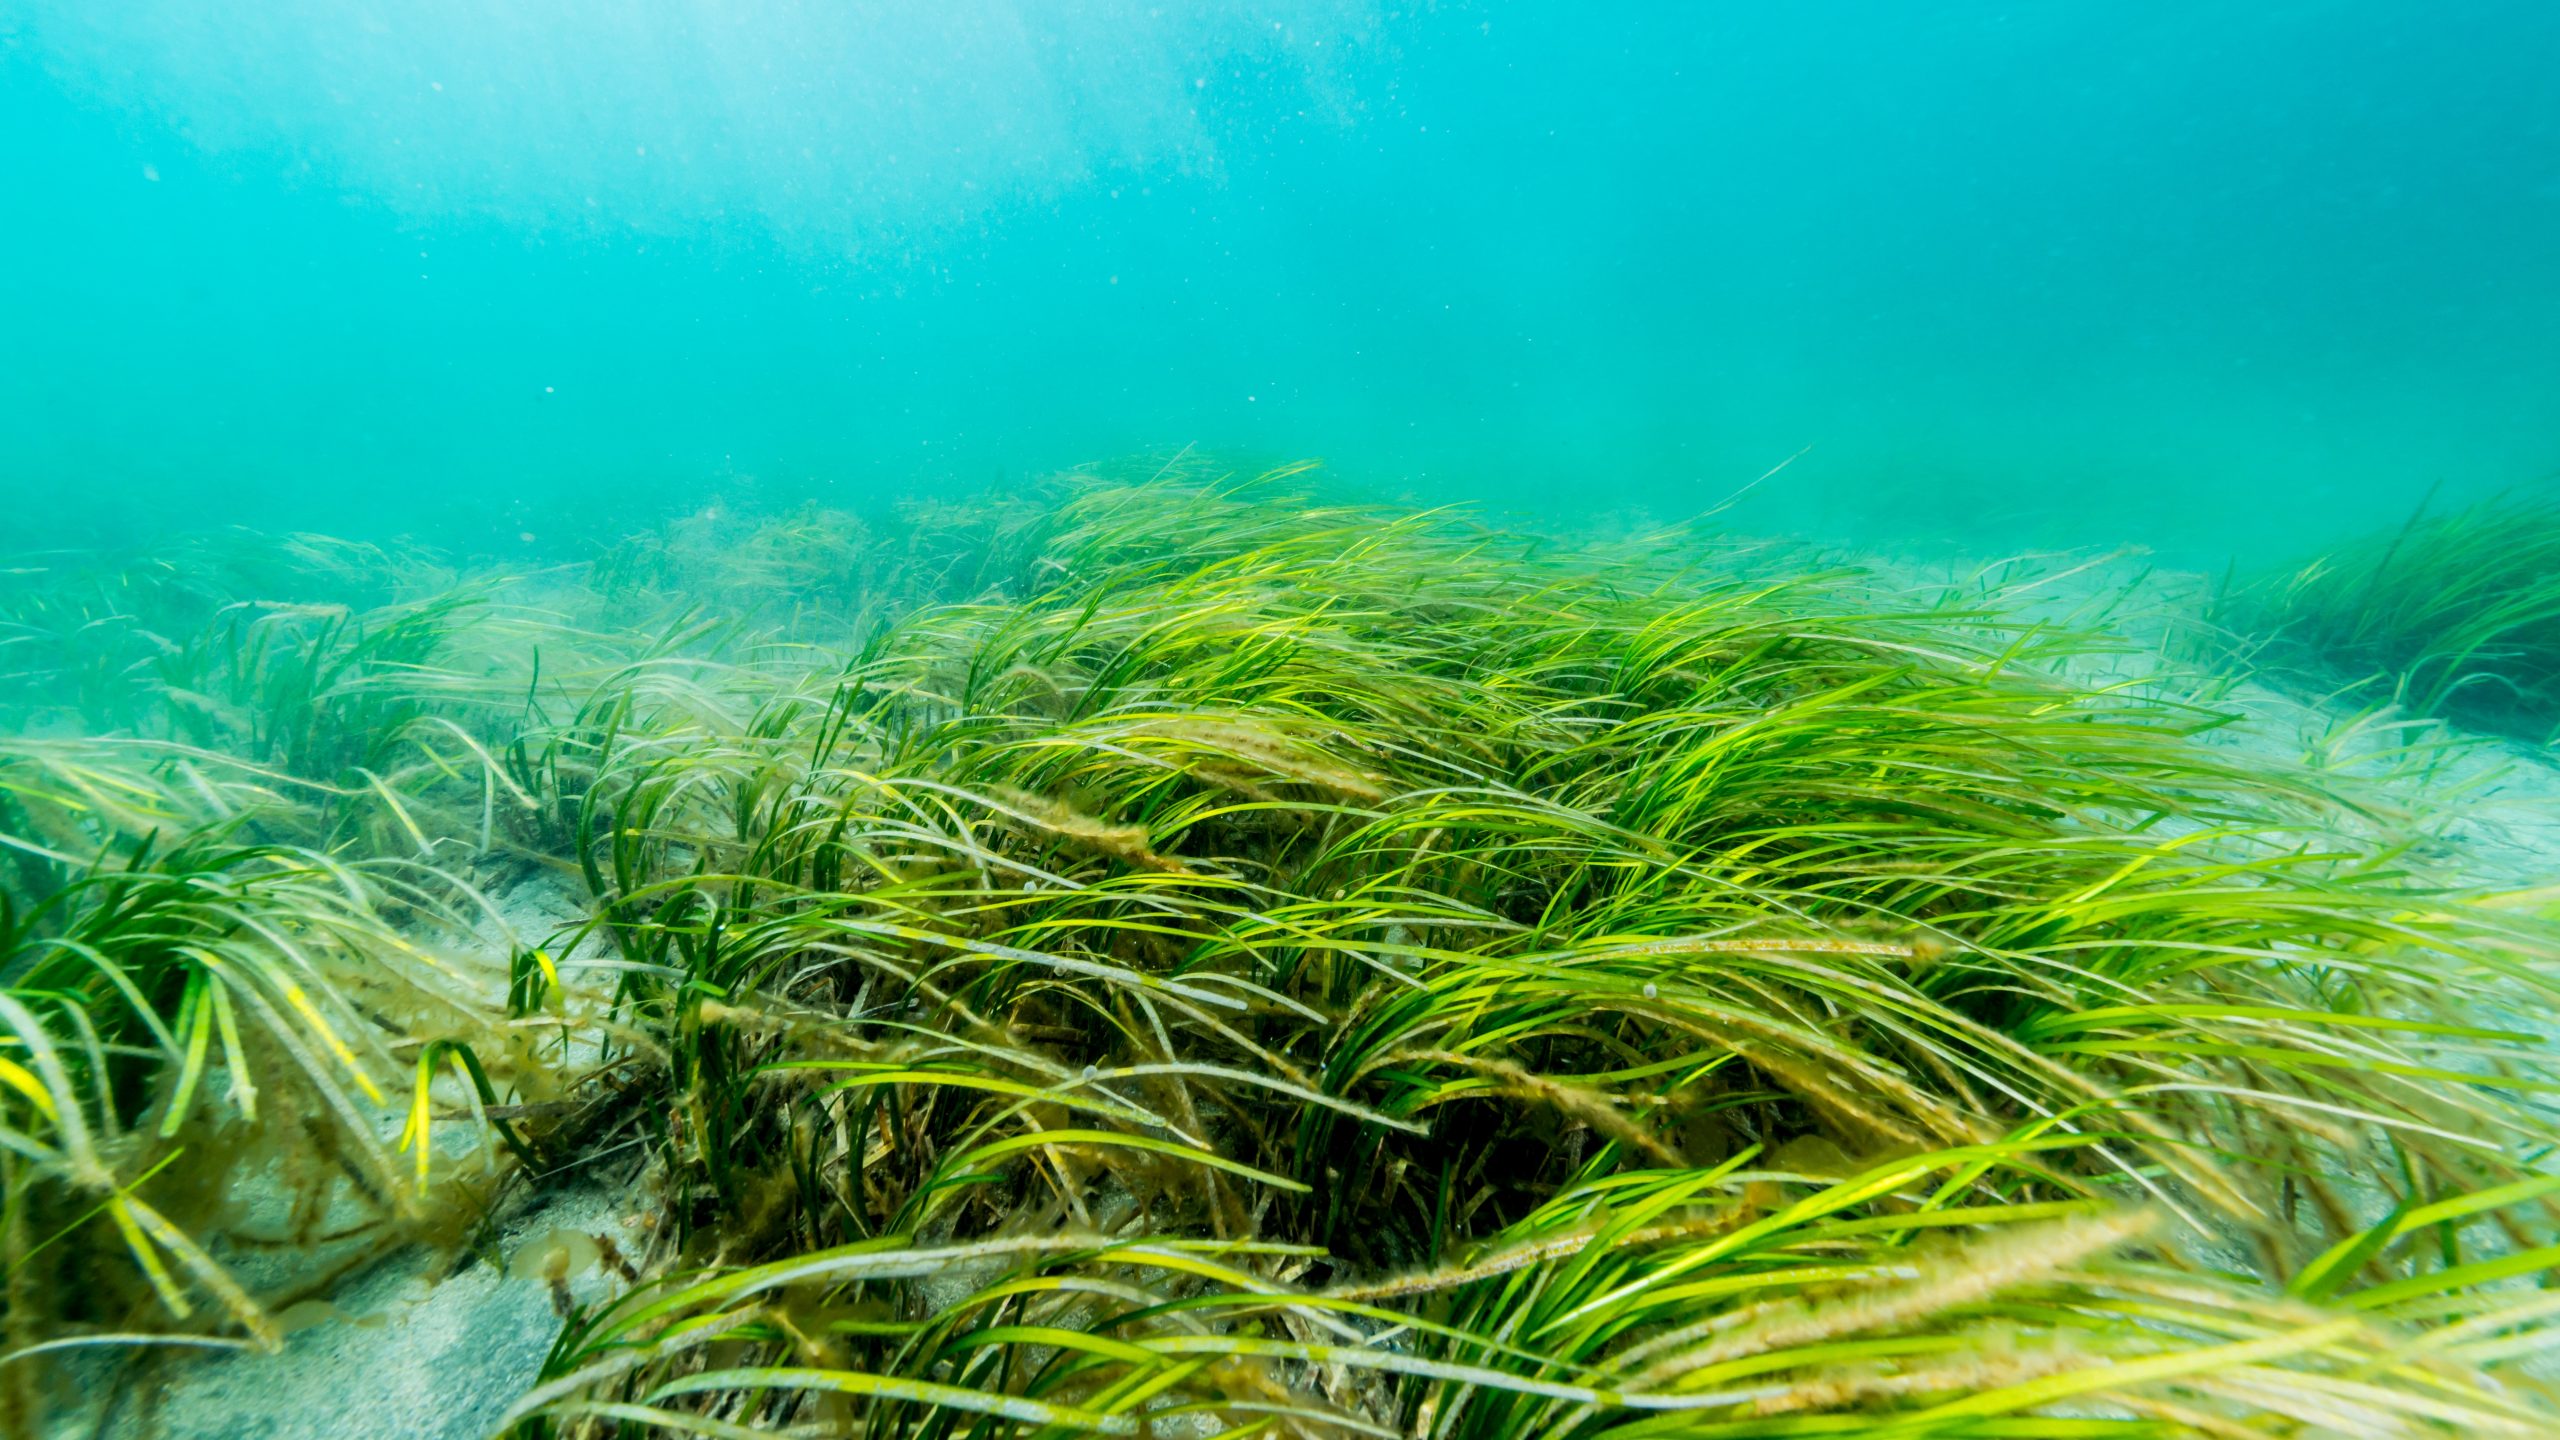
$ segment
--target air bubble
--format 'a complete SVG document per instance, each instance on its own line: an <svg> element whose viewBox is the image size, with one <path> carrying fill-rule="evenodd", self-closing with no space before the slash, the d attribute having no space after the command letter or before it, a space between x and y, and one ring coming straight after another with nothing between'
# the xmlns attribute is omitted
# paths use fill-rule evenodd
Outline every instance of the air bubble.
<svg viewBox="0 0 2560 1440"><path fill-rule="evenodd" d="M1649 1000L1657 998L1658 994L1657 986L1652 982L1646 982L1642 988L1643 997Z"/></svg>

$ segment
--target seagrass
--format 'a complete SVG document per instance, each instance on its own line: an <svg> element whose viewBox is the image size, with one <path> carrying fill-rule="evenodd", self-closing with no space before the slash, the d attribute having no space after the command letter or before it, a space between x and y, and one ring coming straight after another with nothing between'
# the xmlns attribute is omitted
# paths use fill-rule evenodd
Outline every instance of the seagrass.
<svg viewBox="0 0 2560 1440"><path fill-rule="evenodd" d="M330 1136L310 1185L353 1187L424 1235L564 1167L622 1176L652 1222L619 1296L568 1309L552 1360L506 1422L514 1435L1989 1435L2548 1434L2554 1228L2549 1046L2527 1021L2553 995L2555 932L2536 907L2419 878L2396 853L2390 795L2199 741L2232 719L2174 676L2092 682L2082 662L2123 642L1892 595L1859 575L1692 526L1591 546L1317 497L1299 467L1239 482L1192 462L971 506L879 515L698 516L620 541L579 569L519 576L307 540L239 563L306 610L188 591L100 632L157 634L166 670L83 655L53 590L12 602L31 640L0 701L53 733L0 744L0 819L8 832L6 1154L10 1403L34 1413L50 1346L110 1337L264 1341L274 1303L226 1279L216 1216L154 1198ZM585 915L558 934L516 934L490 896L530 876L574 885Z"/></svg>

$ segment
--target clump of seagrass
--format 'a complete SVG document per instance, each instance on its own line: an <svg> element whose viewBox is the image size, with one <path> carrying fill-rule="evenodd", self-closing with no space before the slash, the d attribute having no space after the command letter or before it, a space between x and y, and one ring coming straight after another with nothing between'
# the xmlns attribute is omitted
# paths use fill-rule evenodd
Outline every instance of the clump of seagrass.
<svg viewBox="0 0 2560 1440"><path fill-rule="evenodd" d="M2560 500L2508 495L2434 517L2419 512L2393 532L2367 537L2288 572L2253 582L2223 599L2220 622L2258 638L2254 659L2267 668L2372 702L2395 702L2411 711L2536 740L2549 739L2560 726Z"/></svg>
<svg viewBox="0 0 2560 1440"><path fill-rule="evenodd" d="M2508 1077L2539 1062L2528 1037L2430 1019L2449 993L2485 996L2552 957L2540 922L2406 889L2387 861L2304 845L2330 802L2308 778L2230 765L2189 738L2221 716L2065 679L2082 640L1958 613L1883 609L1848 580L1737 578L1657 552L1587 557L1432 518L1164 485L1068 487L1049 515L991 532L980 592L891 619L836 664L719 675L723 704L668 693L561 742L579 752L591 876L614 913L637 1007L769 1009L790 1023L677 1029L670 1180L688 1228L753 1211L773 1259L664 1283L574 1321L550 1380L518 1410L528 1435L606 1423L828 1424L899 1436L948 1424L1126 1434L1177 1423L1454 1435L1749 1432L1750 1418L1861 1412L1870 1433L1989 1433L2057 1404L2141 1415L2170 1431L2331 1425L2350 1379L2408 1344L2398 1322L2472 1283L2403 1249L2354 1283L2384 1287L2345 1312L2284 1293L2304 1223L2332 1254L2367 1254L2381 1210L2472 1195L2528 1243L2547 1231L2549 1193L2524 1159L2550 1128ZM2487 1349L2447 1369L2454 1409L2384 1387L2350 1403L2371 1426L2530 1433L2539 1403L2488 1379ZM2263 1280L2213 1278L2153 1236L2239 1233L2262 1243ZM2352 1171L2394 1190L2377 1209L2312 1182ZM2530 1300L2464 1300L2526 1326Z"/></svg>
<svg viewBox="0 0 2560 1440"><path fill-rule="evenodd" d="M414 859L347 860L310 847L242 838L242 830L291 828L291 809L257 782L227 784L201 766L181 780L103 741L78 749L0 747L0 808L19 817L8 840L20 865L0 897L0 1108L10 1355L174 1325L183 1333L211 1328L272 1350L283 1340L278 1311L294 1293L255 1293L233 1275L234 1219L250 1186L285 1203L285 1234L317 1250L370 1232L377 1247L452 1236L471 1189L486 1189L488 1152L437 1159L433 1120L460 1108L492 1142L522 1148L521 1136L485 1119L500 1082L525 1079L542 1067L505 1035L493 998L504 972L476 969L466 946L474 897L455 879ZM34 1362L10 1367L7 1419L32 1425L42 1402ZM370 1218L351 1229L341 1217L342 1197ZM201 807L233 808L232 819L208 822Z"/></svg>

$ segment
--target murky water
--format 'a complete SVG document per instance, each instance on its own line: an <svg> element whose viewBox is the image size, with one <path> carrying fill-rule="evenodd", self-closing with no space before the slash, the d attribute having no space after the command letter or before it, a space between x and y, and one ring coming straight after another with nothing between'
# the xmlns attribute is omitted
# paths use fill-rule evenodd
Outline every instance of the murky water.
<svg viewBox="0 0 2560 1440"><path fill-rule="evenodd" d="M2525 0L2424 8L2373 0L2115 7L1843 0L1770 8L1284 0L1250 3L395 3L15 0L0 6L0 487L57 523L245 522L359 533L431 532L485 546L734 494L838 501L972 487L1094 457L1178 445L1330 459L1360 487L1529 508L1693 510L1801 451L1754 499L1753 524L1839 535L2150 544L2212 558L2397 519L2426 491L2546 486L2560 466L2560 129L2560 13Z"/></svg>

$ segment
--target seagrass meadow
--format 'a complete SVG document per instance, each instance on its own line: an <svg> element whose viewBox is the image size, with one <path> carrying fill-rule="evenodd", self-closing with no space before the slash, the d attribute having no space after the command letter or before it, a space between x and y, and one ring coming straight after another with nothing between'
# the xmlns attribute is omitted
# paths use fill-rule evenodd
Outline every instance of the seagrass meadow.
<svg viewBox="0 0 2560 1440"><path fill-rule="evenodd" d="M226 531L124 551L21 552L0 579L0 1252L0 1411L11 1434L149 1434L183 1414L94 1416L95 1396L302 1345L353 1275L422 1254L446 1280L512 1270L556 1303L556 1339L484 1422L509 1437L1931 1437L2546 1436L2560 1432L2560 1121L2549 1019L2560 984L2560 900L2481 882L2392 777L2235 744L2239 655L2301 645L2458 717L2461 665L2355 652L2339 635L2425 626L2392 576L2468 567L2441 529L2257 586L2329 628L2219 604L2218 674L1980 587L1921 585L1699 523L1578 541L1329 498L1300 466L1243 478L1196 461L1083 473L972 504L693 515L544 568L507 567L394 546ZM611 1196L616 1227L510 1247L499 1217L572 1184ZM313 1402L373 1434L364 1384Z"/></svg>

